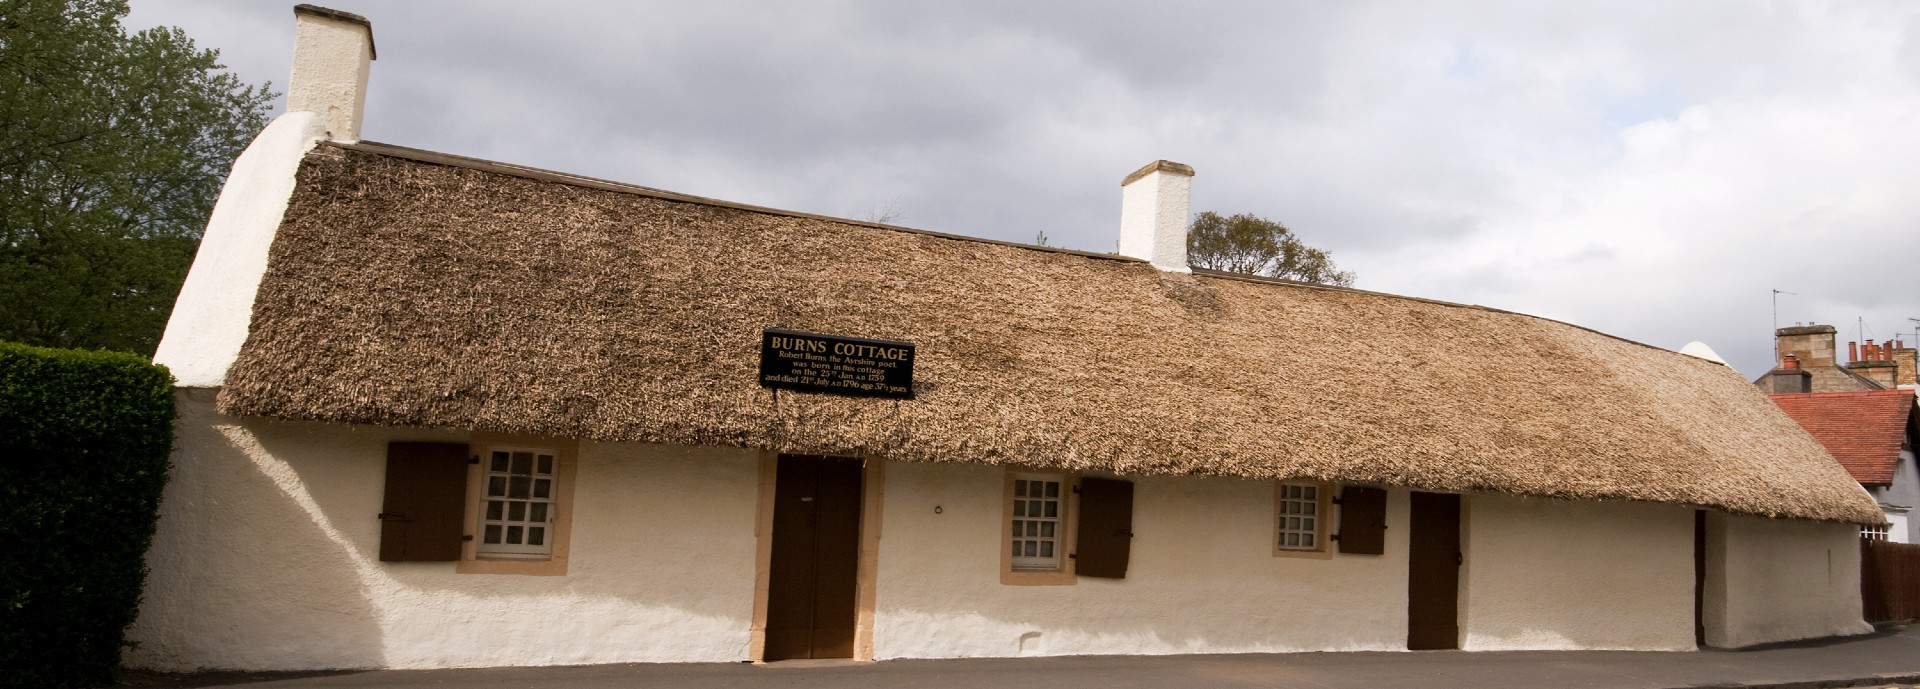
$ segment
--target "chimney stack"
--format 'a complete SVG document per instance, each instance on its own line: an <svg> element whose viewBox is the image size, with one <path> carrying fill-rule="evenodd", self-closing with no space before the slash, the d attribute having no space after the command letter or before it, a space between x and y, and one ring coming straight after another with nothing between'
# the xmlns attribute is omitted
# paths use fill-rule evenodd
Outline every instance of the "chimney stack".
<svg viewBox="0 0 1920 689"><path fill-rule="evenodd" d="M1123 181L1122 215L1119 254L1146 260L1162 271L1186 273L1191 272L1187 256L1187 242L1190 182L1195 173L1193 167L1160 159L1127 176Z"/></svg>
<svg viewBox="0 0 1920 689"><path fill-rule="evenodd" d="M1821 368L1837 366L1835 342L1836 329L1829 325L1809 325L1781 328L1775 331L1778 349L1781 355L1792 354L1797 358L1802 368Z"/></svg>
<svg viewBox="0 0 1920 689"><path fill-rule="evenodd" d="M287 97L287 110L312 112L319 116L332 140L347 143L358 141L363 120L365 95L370 63L376 58L370 21L362 16L307 4L295 5L296 27L295 50Z"/></svg>
<svg viewBox="0 0 1920 689"><path fill-rule="evenodd" d="M1896 365L1895 381L1897 386L1920 385L1920 351L1913 348L1905 347L1903 341L1897 341L1892 355Z"/></svg>
<svg viewBox="0 0 1920 689"><path fill-rule="evenodd" d="M1877 384L1883 389L1896 389L1897 366L1894 361L1882 360L1864 360L1850 363L1846 366L1847 369Z"/></svg>
<svg viewBox="0 0 1920 689"><path fill-rule="evenodd" d="M1766 391L1771 394L1798 394L1811 392L1812 384L1812 374L1801 369L1798 357L1792 354L1783 355L1780 366L1769 373L1767 377Z"/></svg>

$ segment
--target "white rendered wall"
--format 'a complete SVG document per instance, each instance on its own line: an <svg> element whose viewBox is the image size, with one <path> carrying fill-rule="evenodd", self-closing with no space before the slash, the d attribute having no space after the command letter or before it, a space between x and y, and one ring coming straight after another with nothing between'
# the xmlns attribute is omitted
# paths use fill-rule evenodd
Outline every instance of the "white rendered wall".
<svg viewBox="0 0 1920 689"><path fill-rule="evenodd" d="M999 583L1004 468L975 465L888 463L885 478L884 527L880 541L874 640L876 658L1102 654L1161 654L1405 649L1406 634L1406 558L1407 492L1390 492L1385 556L1334 555L1332 559L1279 558L1272 555L1275 489L1273 482L1215 478L1136 478L1132 552L1126 580L1082 578L1070 586L1013 586Z"/></svg>
<svg viewBox="0 0 1920 689"><path fill-rule="evenodd" d="M1685 650L1694 648L1693 510L1687 507L1645 503L1566 501L1495 494L1473 494L1464 501L1463 534L1466 555L1461 602L1465 650L1563 649Z"/></svg>
<svg viewBox="0 0 1920 689"><path fill-rule="evenodd" d="M312 112L320 116L333 140L348 142L359 141L364 115L364 103L371 62L374 58L371 30L368 26L297 10L295 48L287 98L287 110Z"/></svg>
<svg viewBox="0 0 1920 689"><path fill-rule="evenodd" d="M1911 519L1912 510L1920 507L1920 463L1916 462L1915 452L1909 448L1900 452L1892 482L1884 489L1873 492L1875 499L1884 504L1907 508L1908 511L1899 513L1896 521L1894 511L1888 510L1889 521L1894 522L1889 528L1889 539L1905 543L1920 543L1920 520Z"/></svg>
<svg viewBox="0 0 1920 689"><path fill-rule="evenodd" d="M1119 242L1119 253L1125 256L1146 260L1162 271L1191 272L1187 252L1189 197L1192 175L1166 169L1153 171L1123 187L1121 232Z"/></svg>
<svg viewBox="0 0 1920 689"><path fill-rule="evenodd" d="M272 121L236 160L214 209L155 356L156 363L167 365L182 387L215 387L223 384L225 375L247 337L255 293L266 268L268 252L294 189L296 172L305 154L326 137L325 125L311 112L289 112Z"/></svg>
<svg viewBox="0 0 1920 689"><path fill-rule="evenodd" d="M575 664L641 661L740 661L747 657L754 577L758 453L750 450L580 443L569 574L558 577L456 574L453 563L381 563L377 559L386 442L394 439L465 441L463 432L359 427L230 418L212 411L213 390L181 390L173 467L148 563L151 569L140 615L127 637L139 645L124 655L130 667L164 670L390 668Z"/></svg>
<svg viewBox="0 0 1920 689"><path fill-rule="evenodd" d="M1714 512L1709 514L1707 552L1708 568L1704 601L1707 644L1716 647L1740 647L1787 640L1864 633L1872 630L1862 619L1858 526L1847 524L1753 517Z"/></svg>

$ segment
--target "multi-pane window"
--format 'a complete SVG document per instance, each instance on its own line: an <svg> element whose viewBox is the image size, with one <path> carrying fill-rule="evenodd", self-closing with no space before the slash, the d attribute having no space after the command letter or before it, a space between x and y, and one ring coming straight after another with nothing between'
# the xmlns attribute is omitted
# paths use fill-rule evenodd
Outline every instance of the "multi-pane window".
<svg viewBox="0 0 1920 689"><path fill-rule="evenodd" d="M1010 542L1013 569L1052 570L1059 569L1062 546L1063 519L1062 477L1057 475L1016 474L1014 482L1013 505Z"/></svg>
<svg viewBox="0 0 1920 689"><path fill-rule="evenodd" d="M1316 550L1320 548L1319 528L1321 516L1319 512L1320 485L1310 483L1289 483L1280 484L1277 514L1277 548L1284 550Z"/></svg>
<svg viewBox="0 0 1920 689"><path fill-rule="evenodd" d="M544 556L552 553L555 483L557 468L556 452L551 450L520 448L491 448L488 454L481 518L481 534L477 551L484 554L528 555Z"/></svg>

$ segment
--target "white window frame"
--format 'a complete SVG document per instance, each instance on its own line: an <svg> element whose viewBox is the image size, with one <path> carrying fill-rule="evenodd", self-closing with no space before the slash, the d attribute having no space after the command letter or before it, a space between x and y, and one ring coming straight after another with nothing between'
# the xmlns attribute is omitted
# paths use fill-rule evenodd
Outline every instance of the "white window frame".
<svg viewBox="0 0 1920 689"><path fill-rule="evenodd" d="M516 559L546 559L551 557L558 534L562 452L557 448L520 445L488 445L480 455L481 464L477 473L480 481L477 526L474 542L474 551L477 557ZM525 495L515 497L515 476L512 471L513 455L526 453L530 464ZM497 469L498 455L505 455L506 470ZM517 534L521 543L508 543L509 537ZM516 505L523 518L512 519ZM547 472L540 472L542 459L546 460ZM544 510L544 519L535 519L533 515ZM542 481L546 488L544 497L539 495ZM500 486L501 494L495 495L495 485ZM540 544L532 544L537 532ZM496 503L500 508L497 512L492 509Z"/></svg>
<svg viewBox="0 0 1920 689"><path fill-rule="evenodd" d="M1009 535L1007 544L1012 569L1016 571L1060 571L1066 558L1068 504L1072 486L1066 474L1028 473L1014 473L1014 488L1010 498L1013 503L1011 520L1003 527Z"/></svg>
<svg viewBox="0 0 1920 689"><path fill-rule="evenodd" d="M1332 558L1330 531L1334 517L1331 501L1334 485L1330 483L1306 480L1288 480L1276 482L1270 546L1275 557Z"/></svg>

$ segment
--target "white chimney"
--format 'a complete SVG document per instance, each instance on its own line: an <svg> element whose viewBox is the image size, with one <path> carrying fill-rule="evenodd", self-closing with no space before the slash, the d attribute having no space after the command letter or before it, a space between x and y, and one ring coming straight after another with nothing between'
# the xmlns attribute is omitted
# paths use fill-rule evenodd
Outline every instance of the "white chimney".
<svg viewBox="0 0 1920 689"><path fill-rule="evenodd" d="M1121 255L1146 260L1162 271L1191 273L1187 257L1187 242L1190 182L1195 173L1193 167L1160 159L1127 176L1123 181L1121 229L1119 251Z"/></svg>
<svg viewBox="0 0 1920 689"><path fill-rule="evenodd" d="M297 30L292 73L289 81L287 108L289 112L307 111L317 114L328 131L330 140L349 142L359 141L364 112L365 94L370 62L376 58L370 21L358 15L301 3L294 8Z"/></svg>

